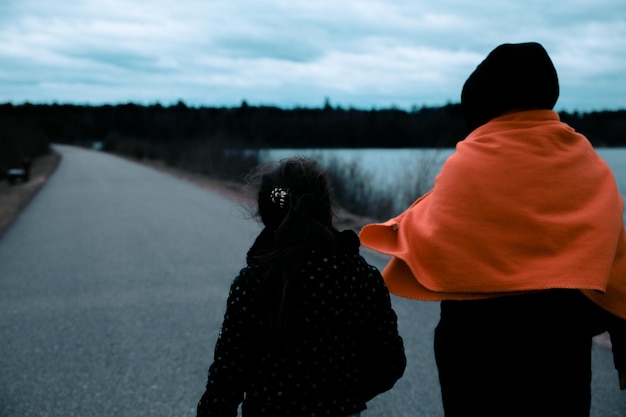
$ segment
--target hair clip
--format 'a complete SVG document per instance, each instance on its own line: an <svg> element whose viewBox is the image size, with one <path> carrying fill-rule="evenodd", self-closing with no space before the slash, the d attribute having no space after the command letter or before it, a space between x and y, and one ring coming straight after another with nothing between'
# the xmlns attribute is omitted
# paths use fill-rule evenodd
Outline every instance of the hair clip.
<svg viewBox="0 0 626 417"><path fill-rule="evenodd" d="M270 193L270 197L271 201L275 204L278 204L281 209L284 209L286 198L288 195L288 188L284 188L276 187Z"/></svg>

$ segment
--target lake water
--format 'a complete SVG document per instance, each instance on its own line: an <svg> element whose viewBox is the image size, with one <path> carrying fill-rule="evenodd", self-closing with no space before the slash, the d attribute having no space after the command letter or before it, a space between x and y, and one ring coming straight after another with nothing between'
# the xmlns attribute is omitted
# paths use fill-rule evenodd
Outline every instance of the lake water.
<svg viewBox="0 0 626 417"><path fill-rule="evenodd" d="M434 179L444 162L456 150L452 148L434 149L412 149L275 149L262 151L260 155L261 162L268 162L295 156L311 157L317 160L324 166L332 164L354 165L358 173L367 177L368 183L375 189L388 189L402 184L419 188L415 190L415 197L432 187ZM622 193L626 198L626 148L597 148L596 150L611 168ZM398 204L406 205L407 201L403 201ZM416 181L420 182L419 187L415 186Z"/></svg>

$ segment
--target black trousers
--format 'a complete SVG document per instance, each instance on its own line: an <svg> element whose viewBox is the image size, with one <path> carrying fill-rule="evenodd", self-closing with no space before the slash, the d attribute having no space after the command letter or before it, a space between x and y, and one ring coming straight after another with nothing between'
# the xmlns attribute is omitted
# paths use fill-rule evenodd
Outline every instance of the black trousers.
<svg viewBox="0 0 626 417"><path fill-rule="evenodd" d="M435 332L435 353L439 374L445 417L501 416L547 416L588 417L590 412L591 346L593 304L577 290L552 290L543 292L483 300L441 302L441 317Z"/></svg>

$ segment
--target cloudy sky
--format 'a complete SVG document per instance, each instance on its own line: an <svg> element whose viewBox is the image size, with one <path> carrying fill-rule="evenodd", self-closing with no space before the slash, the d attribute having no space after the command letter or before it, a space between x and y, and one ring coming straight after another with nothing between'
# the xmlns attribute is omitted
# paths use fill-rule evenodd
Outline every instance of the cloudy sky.
<svg viewBox="0 0 626 417"><path fill-rule="evenodd" d="M285 108L322 106L327 98L333 106L367 109L374 108L436 106L459 102L462 85L469 74L492 49L501 43L535 41L542 43L552 57L559 74L562 92L556 107L560 110L581 111L626 109L626 0L570 0L563 2L540 0L77 0L0 0L0 102L101 104L106 103L173 104L180 100L191 106L239 106L244 99L251 105L273 105Z"/></svg>

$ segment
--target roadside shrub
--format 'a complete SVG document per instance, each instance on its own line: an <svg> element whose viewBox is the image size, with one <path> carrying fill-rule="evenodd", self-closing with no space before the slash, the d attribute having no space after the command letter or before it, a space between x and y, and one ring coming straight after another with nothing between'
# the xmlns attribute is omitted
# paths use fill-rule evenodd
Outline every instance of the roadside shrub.
<svg viewBox="0 0 626 417"><path fill-rule="evenodd" d="M139 160L145 160L157 161L169 166L196 174L206 175L218 179L241 181L251 169L259 164L259 156L257 151L244 149L238 142L220 135L209 137L182 138L175 141L164 142L124 137L115 132L111 132L104 140L104 150L110 152L119 154Z"/></svg>
<svg viewBox="0 0 626 417"><path fill-rule="evenodd" d="M352 161L346 164L337 158L332 158L323 164L329 175L332 185L334 197L337 203L347 210L355 214L360 215L381 218L388 216L394 209L394 196L392 190L372 187L372 179L371 175L367 173L357 161Z"/></svg>

